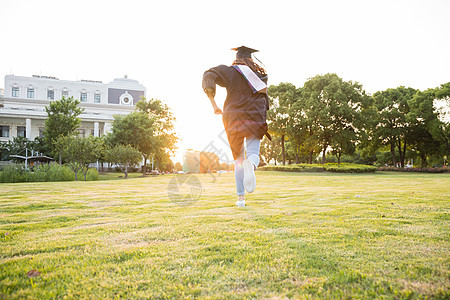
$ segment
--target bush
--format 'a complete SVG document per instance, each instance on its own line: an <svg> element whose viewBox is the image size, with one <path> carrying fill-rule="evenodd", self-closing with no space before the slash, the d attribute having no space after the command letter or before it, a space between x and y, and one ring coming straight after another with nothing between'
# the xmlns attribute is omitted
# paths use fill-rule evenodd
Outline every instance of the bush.
<svg viewBox="0 0 450 300"><path fill-rule="evenodd" d="M43 182L50 181L48 180L49 170L51 169L51 165L40 165L35 167L34 168L34 172L30 172L30 180L28 181Z"/></svg>
<svg viewBox="0 0 450 300"><path fill-rule="evenodd" d="M26 171L24 170L22 165L14 164L10 164L12 165L5 166L1 172L0 173L0 182L3 183L13 183L26 181L26 174L25 176Z"/></svg>
<svg viewBox="0 0 450 300"><path fill-rule="evenodd" d="M370 172L374 172L378 169L374 166L358 164L351 164L341 163L340 165L336 164L325 164L324 167L325 170L330 172L349 173L361 173Z"/></svg>
<svg viewBox="0 0 450 300"><path fill-rule="evenodd" d="M69 167L64 165L60 165L56 163L49 165L51 166L49 170L48 171L48 180L46 181L72 181L76 178L74 178L74 174Z"/></svg>
<svg viewBox="0 0 450 300"><path fill-rule="evenodd" d="M298 172L322 172L326 171L330 172L347 173L357 173L374 172L378 169L374 166L354 164L341 163L340 165L333 163L329 163L324 165L318 164L299 164L287 165L285 166L281 165L273 166L269 165L259 168L260 170L269 171L275 171Z"/></svg>
<svg viewBox="0 0 450 300"><path fill-rule="evenodd" d="M99 176L99 175L96 169L94 168L90 168L87 172L86 177L86 181L93 181L98 180ZM83 181L84 179L84 175L83 171L80 170L77 174L77 177L79 181ZM71 170L72 175L74 174Z"/></svg>
<svg viewBox="0 0 450 300"><path fill-rule="evenodd" d="M296 172L321 172L325 170L321 164L293 164L291 165L278 165L274 166L272 165L268 165L258 168L259 170L270 171L275 171Z"/></svg>
<svg viewBox="0 0 450 300"><path fill-rule="evenodd" d="M6 167L0 173L0 182L5 183L28 182L37 182L60 181L74 181L74 175L70 168L66 166L62 166L56 163L51 164L35 166L33 171L24 170L23 166L14 164ZM96 176L91 174L91 178L98 178L98 172Z"/></svg>
<svg viewBox="0 0 450 300"><path fill-rule="evenodd" d="M415 168L417 167L408 168L394 167L384 166L377 169L380 171L386 171L405 172L414 172L433 173L443 173L450 172L450 168L449 168L445 166L441 167L425 168Z"/></svg>
<svg viewBox="0 0 450 300"><path fill-rule="evenodd" d="M99 179L99 174L97 170L98 169L92 168L91 170L90 168L87 174L87 180L91 181L95 181Z"/></svg>

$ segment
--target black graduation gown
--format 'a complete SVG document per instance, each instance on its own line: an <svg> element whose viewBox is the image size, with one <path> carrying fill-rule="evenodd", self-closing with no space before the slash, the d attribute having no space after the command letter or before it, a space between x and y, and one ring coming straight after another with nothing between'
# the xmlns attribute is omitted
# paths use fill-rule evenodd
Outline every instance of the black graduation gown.
<svg viewBox="0 0 450 300"><path fill-rule="evenodd" d="M202 85L204 90L211 87L215 92L216 84L227 89L227 95L223 109L223 121L234 159L238 157L242 146L244 137L261 139L267 132L267 126L266 119L269 106L269 102L267 94L259 93L253 93L252 89L244 76L231 66L220 65L206 71L203 76L203 80ZM263 81L267 84L267 76L256 73L260 78Z"/></svg>

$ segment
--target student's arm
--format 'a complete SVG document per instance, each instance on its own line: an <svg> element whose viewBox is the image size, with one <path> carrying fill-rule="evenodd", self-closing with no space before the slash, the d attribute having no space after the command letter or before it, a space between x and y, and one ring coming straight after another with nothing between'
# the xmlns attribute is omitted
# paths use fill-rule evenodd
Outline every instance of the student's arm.
<svg viewBox="0 0 450 300"><path fill-rule="evenodd" d="M214 98L216 89L216 84L225 87L228 85L228 81L226 72L228 71L228 67L224 66L225 65L221 65L210 69L204 73L203 77L202 86L204 91L207 95L210 100L212 106L215 114L222 114L222 110L218 107Z"/></svg>
<svg viewBox="0 0 450 300"><path fill-rule="evenodd" d="M211 103L213 107L215 115L216 114L222 114L222 111L217 105L214 98L215 91L214 90L210 88L206 88L205 91L205 92L210 100Z"/></svg>

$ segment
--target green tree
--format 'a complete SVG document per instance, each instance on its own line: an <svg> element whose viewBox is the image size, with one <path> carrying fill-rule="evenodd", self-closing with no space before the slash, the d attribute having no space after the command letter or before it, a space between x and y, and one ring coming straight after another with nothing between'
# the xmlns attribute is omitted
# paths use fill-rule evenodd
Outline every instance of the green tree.
<svg viewBox="0 0 450 300"><path fill-rule="evenodd" d="M437 88L424 91L419 91L409 100L410 112L408 113L407 120L411 126L410 142L413 148L418 151L421 159L422 167L426 167L429 156L448 156L450 152L449 142L450 138L450 120L444 109L450 107L450 83L446 83ZM441 104L439 108L437 104Z"/></svg>
<svg viewBox="0 0 450 300"><path fill-rule="evenodd" d="M79 107L80 101L72 97L68 98L63 97L61 100L51 101L49 105L45 107L47 114L47 118L45 122L44 141L48 148L52 149L54 156L59 155L59 162L62 162L61 156L62 144L58 142L59 138L74 135L82 120L78 116L85 110Z"/></svg>
<svg viewBox="0 0 450 300"><path fill-rule="evenodd" d="M270 140L265 138L261 141L260 150L260 154L263 158L265 163L269 163L273 158L275 161L275 166L279 157L279 153L281 153L281 144L277 137L273 136L271 142Z"/></svg>
<svg viewBox="0 0 450 300"><path fill-rule="evenodd" d="M410 108L409 103L417 92L417 90L401 86L394 89L388 89L384 91L376 92L373 96L375 102L374 103L378 113L378 123L374 132L374 142L379 145L389 145L391 153L393 166L396 166L397 162L396 151L396 147L399 154L399 162L403 168L405 164L405 157L407 146L411 136L411 124L408 120L407 117L410 112Z"/></svg>
<svg viewBox="0 0 450 300"><path fill-rule="evenodd" d="M80 170L83 172L85 182L88 169L90 164L98 161L100 156L104 149L103 139L91 136L80 138L82 137L68 136L61 136L57 141L61 146L61 156L67 163L75 175L75 180L78 180L77 175Z"/></svg>
<svg viewBox="0 0 450 300"><path fill-rule="evenodd" d="M301 117L307 120L308 127L317 140L322 152L322 163L325 163L325 156L326 152L329 147L340 156L342 154L353 151L354 147L349 145L358 143L358 133L360 129L356 128L362 124L362 112L370 106L370 98L365 92L360 84L350 81L344 81L335 74L327 74L325 75L318 75L306 82L301 91L302 105Z"/></svg>
<svg viewBox="0 0 450 300"><path fill-rule="evenodd" d="M433 103L437 106L438 118L441 123L441 128L443 132L442 138L441 140L444 144L445 153L447 160L450 155L450 82L443 84L439 87L435 88L435 96L439 103Z"/></svg>
<svg viewBox="0 0 450 300"><path fill-rule="evenodd" d="M142 157L140 151L130 145L117 145L112 148L107 149L105 152L105 157L106 161L113 164L117 164L121 166L124 172L124 178L127 179L128 177L128 168L135 165L139 163Z"/></svg>
<svg viewBox="0 0 450 300"><path fill-rule="evenodd" d="M174 168L174 164L170 157L169 153L165 153L163 157L158 159L157 160L157 167L159 171L168 172L173 172Z"/></svg>
<svg viewBox="0 0 450 300"><path fill-rule="evenodd" d="M158 164L167 165L172 163L169 157L173 155L176 148L176 144L179 139L174 131L174 126L175 118L169 106L168 106L160 100L156 99L147 100L144 96L136 105L137 110L146 114L153 123L154 134L153 144L141 150L145 160L143 169L144 175L146 171L146 160L151 156L155 157Z"/></svg>
<svg viewBox="0 0 450 300"><path fill-rule="evenodd" d="M294 153L296 163L300 159L309 163L312 164L314 155L322 150L321 149L318 137L315 133L315 128L317 120L308 117L307 113L311 108L307 106L306 100L304 96L302 96L302 91L301 89L298 98L293 103L288 113L289 114L288 123L288 129L287 131L289 136L292 141L292 146L295 147Z"/></svg>
<svg viewBox="0 0 450 300"><path fill-rule="evenodd" d="M127 115L116 115L112 124L112 129L108 137L109 142L112 147L116 145L130 145L140 152L144 159L144 170L146 165L147 160L151 154L155 152L158 147L158 141L154 134L155 130L154 125L154 120L149 118L145 113L139 111L135 111Z"/></svg>
<svg viewBox="0 0 450 300"><path fill-rule="evenodd" d="M152 99L147 101L144 97L136 105L136 111L124 116L115 116L112 126L112 130L108 138L112 145L130 145L139 150L144 159L143 173L146 174L147 162L150 157L155 158L157 164L168 165L167 157L175 151L175 144L178 139L173 131L173 123L175 119L168 106L164 104L159 100Z"/></svg>
<svg viewBox="0 0 450 300"><path fill-rule="evenodd" d="M268 92L270 104L270 108L267 113L267 117L269 129L269 132L276 137L279 136L281 143L282 164L285 165L286 159L286 150L285 143L288 135L290 114L289 116L291 106L299 99L299 91L292 83L281 83L277 86L269 86Z"/></svg>
<svg viewBox="0 0 450 300"><path fill-rule="evenodd" d="M332 149L331 153L336 156L339 165L340 163L342 154L346 154L353 155L356 149L357 135L353 130L349 128L344 128L337 133L332 140L331 145L330 145Z"/></svg>

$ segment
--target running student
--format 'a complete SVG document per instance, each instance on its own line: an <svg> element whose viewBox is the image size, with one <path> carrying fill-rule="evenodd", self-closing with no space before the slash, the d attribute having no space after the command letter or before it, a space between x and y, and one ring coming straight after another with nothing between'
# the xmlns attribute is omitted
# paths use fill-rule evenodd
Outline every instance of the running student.
<svg viewBox="0 0 450 300"><path fill-rule="evenodd" d="M203 76L202 86L210 100L215 114L222 114L225 129L232 152L235 164L235 176L238 199L236 205L240 207L245 207L245 190L249 193L253 192L256 187L255 171L259 163L260 140L266 135L270 139L266 120L269 103L267 93L267 73L263 68L253 61L251 53L259 51L241 45L241 47L231 49L237 51L235 60L231 66L221 65L207 70ZM224 103L223 112L217 105L214 98L216 89L216 84L227 89L227 96Z"/></svg>

